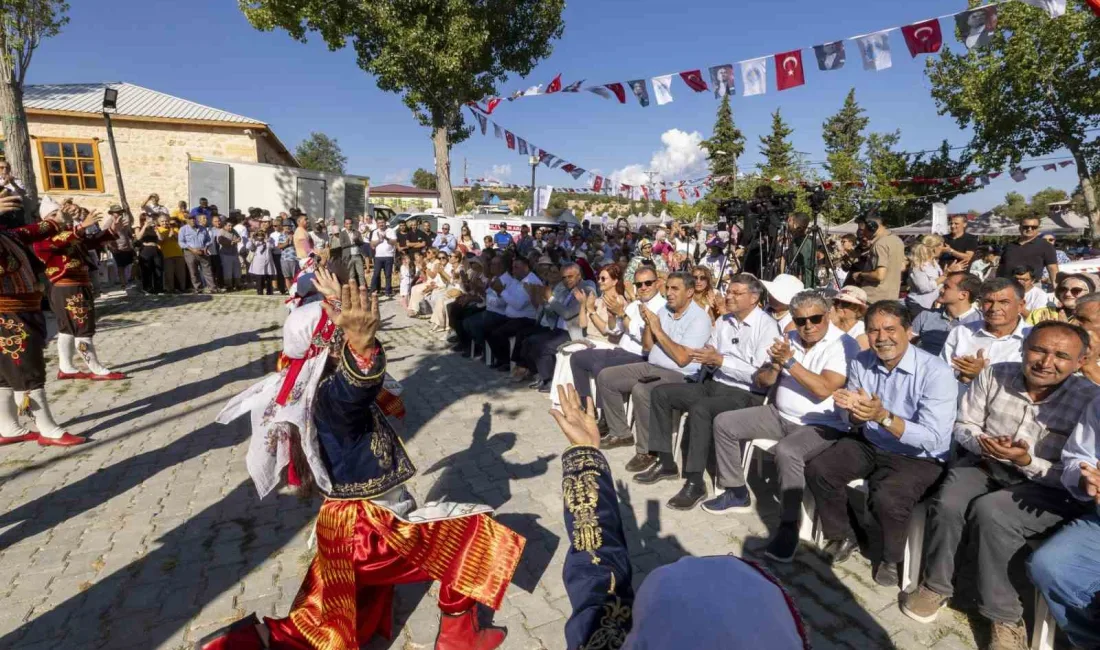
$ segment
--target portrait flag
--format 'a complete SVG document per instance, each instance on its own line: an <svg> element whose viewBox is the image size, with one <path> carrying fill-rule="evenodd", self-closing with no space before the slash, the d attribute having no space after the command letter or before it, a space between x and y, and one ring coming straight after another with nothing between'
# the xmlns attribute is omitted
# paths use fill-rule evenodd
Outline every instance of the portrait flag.
<svg viewBox="0 0 1100 650"><path fill-rule="evenodd" d="M586 170L578 167L574 167L574 169L568 173L570 173L574 179L579 179L582 175L586 173Z"/></svg>
<svg viewBox="0 0 1100 650"><path fill-rule="evenodd" d="M626 102L625 90L623 84L618 82L603 85L603 86L612 92L621 104L625 104Z"/></svg>
<svg viewBox="0 0 1100 650"><path fill-rule="evenodd" d="M805 84L804 72L802 62L801 49L789 52L775 55L775 60L778 91L782 91Z"/></svg>
<svg viewBox="0 0 1100 650"><path fill-rule="evenodd" d="M557 168L561 166L565 162L562 158L558 157L554 161L550 166L551 169Z"/></svg>
<svg viewBox="0 0 1100 650"><path fill-rule="evenodd" d="M716 99L720 99L724 96L731 96L735 94L735 88L733 76L733 67L730 63L720 65L709 67L710 80L713 87L714 95Z"/></svg>
<svg viewBox="0 0 1100 650"><path fill-rule="evenodd" d="M766 58L760 58L741 62L742 83L744 88L743 93L744 96L752 96L766 93L767 85L766 77L767 73Z"/></svg>
<svg viewBox="0 0 1100 650"><path fill-rule="evenodd" d="M546 91L547 94L558 92L562 89L561 78L560 72L548 85Z"/></svg>
<svg viewBox="0 0 1100 650"><path fill-rule="evenodd" d="M860 50L864 70L880 71L889 68L893 65L887 30L855 38Z"/></svg>
<svg viewBox="0 0 1100 650"><path fill-rule="evenodd" d="M597 175L594 179L592 189L595 192L600 192L602 188L603 184L603 177Z"/></svg>
<svg viewBox="0 0 1100 650"><path fill-rule="evenodd" d="M540 161L543 162L549 169L556 158L553 154L545 151L540 151Z"/></svg>
<svg viewBox="0 0 1100 650"><path fill-rule="evenodd" d="M696 92L704 92L708 90L708 87L701 75L701 70L692 70L690 71L684 71L679 73L680 77L689 88Z"/></svg>
<svg viewBox="0 0 1100 650"><path fill-rule="evenodd" d="M901 30L910 53L913 59L920 54L933 54L938 52L941 48L943 41L942 33L939 20L934 18L929 20L901 27Z"/></svg>
<svg viewBox="0 0 1100 650"><path fill-rule="evenodd" d="M487 131L487 123L488 121L486 116L477 111L472 111L479 123L480 129L482 135L486 135Z"/></svg>
<svg viewBox="0 0 1100 650"><path fill-rule="evenodd" d="M517 137L518 153L522 155L528 155L528 146L526 141L522 137Z"/></svg>
<svg viewBox="0 0 1100 650"><path fill-rule="evenodd" d="M961 40L968 50L988 45L997 25L997 5L990 5L985 7L959 13L955 15L956 24Z"/></svg>
<svg viewBox="0 0 1100 650"><path fill-rule="evenodd" d="M648 89L644 79L638 79L636 80L628 80L627 85L642 107L646 107L649 105L650 101Z"/></svg>
<svg viewBox="0 0 1100 650"><path fill-rule="evenodd" d="M515 150L516 146L515 138L514 134L509 131L505 130L505 137L508 149Z"/></svg>
<svg viewBox="0 0 1100 650"><path fill-rule="evenodd" d="M815 55L817 59L819 70L826 71L842 69L846 61L846 53L843 40L814 46Z"/></svg>
<svg viewBox="0 0 1100 650"><path fill-rule="evenodd" d="M601 86L594 86L583 89L606 99L611 99L611 93L605 87Z"/></svg>
<svg viewBox="0 0 1100 650"><path fill-rule="evenodd" d="M574 93L579 92L584 81L583 78L582 80L576 81L562 88L562 92L570 92Z"/></svg>
<svg viewBox="0 0 1100 650"><path fill-rule="evenodd" d="M1051 18L1057 18L1065 14L1066 10L1066 0L1023 0L1024 3L1046 11Z"/></svg>
<svg viewBox="0 0 1100 650"><path fill-rule="evenodd" d="M503 138L503 132L501 128L497 123L493 123L494 131L494 136L499 139Z"/></svg>
<svg viewBox="0 0 1100 650"><path fill-rule="evenodd" d="M664 75L651 78L651 80L654 90L654 95L657 105L664 105L673 101L671 90L671 83L672 75Z"/></svg>
<svg viewBox="0 0 1100 650"><path fill-rule="evenodd" d="M1010 175L1013 180L1017 182L1022 182L1027 179L1027 175L1033 168L1016 168L1011 171Z"/></svg>

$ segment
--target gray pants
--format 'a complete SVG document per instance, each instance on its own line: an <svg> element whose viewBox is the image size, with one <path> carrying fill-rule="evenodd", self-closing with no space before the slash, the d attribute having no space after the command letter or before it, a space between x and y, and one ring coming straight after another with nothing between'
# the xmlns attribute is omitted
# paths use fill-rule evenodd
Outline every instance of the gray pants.
<svg viewBox="0 0 1100 650"><path fill-rule="evenodd" d="M363 287L367 286L364 270L364 258L360 255L355 255L344 260L344 263L348 274L349 280L354 279L359 287Z"/></svg>
<svg viewBox="0 0 1100 650"><path fill-rule="evenodd" d="M808 462L827 449L843 436L842 432L823 426L811 426L795 424L781 417L774 403L719 414L713 421L714 441L718 466L718 485L727 488L740 487L746 484L742 463L741 442L758 439L779 440L773 450L778 471L781 496L781 522L786 523L797 523L800 517L805 483L805 467Z"/></svg>
<svg viewBox="0 0 1100 650"><path fill-rule="evenodd" d="M288 288L298 273L298 263L297 259L290 259L280 258L279 263L281 272L286 281L286 285Z"/></svg>
<svg viewBox="0 0 1100 650"><path fill-rule="evenodd" d="M965 533L976 537L978 569L979 612L992 621L1014 624L1022 619L1023 610L1017 590L1010 580L1010 575L1023 576L1029 540L1041 539L1051 534L1069 520L1083 514L1088 506L1074 499L1066 490L1032 482L1013 470L968 454L948 472L942 488L930 501L924 555L923 584L940 595L951 596L956 555L965 551L962 541Z"/></svg>
<svg viewBox="0 0 1100 650"><path fill-rule="evenodd" d="M606 368L597 377L597 399L609 426L609 434L618 437L627 436L631 433L626 416L625 404L628 397L632 400L636 427L636 452L644 454L649 454L649 437L650 403L652 390L658 386L671 383L682 383L687 381L682 373L648 363L636 363ZM644 383L639 380L648 377L657 377L656 381Z"/></svg>
<svg viewBox="0 0 1100 650"><path fill-rule="evenodd" d="M214 291L215 287L212 265L209 255L200 256L195 254L188 250L184 250L184 258L190 277L192 285L192 290L197 292L201 290Z"/></svg>

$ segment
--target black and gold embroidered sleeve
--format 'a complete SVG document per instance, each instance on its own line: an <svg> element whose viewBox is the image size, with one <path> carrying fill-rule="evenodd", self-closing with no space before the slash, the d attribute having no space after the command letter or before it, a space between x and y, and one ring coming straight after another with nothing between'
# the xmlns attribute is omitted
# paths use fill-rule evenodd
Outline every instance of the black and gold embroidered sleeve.
<svg viewBox="0 0 1100 650"><path fill-rule="evenodd" d="M631 627L633 598L632 571L617 498L609 465L601 452L597 448L580 446L571 448L562 455L563 471L562 487L565 513L565 522L570 544L564 567L564 582L573 610L565 629L568 649L620 649Z"/></svg>

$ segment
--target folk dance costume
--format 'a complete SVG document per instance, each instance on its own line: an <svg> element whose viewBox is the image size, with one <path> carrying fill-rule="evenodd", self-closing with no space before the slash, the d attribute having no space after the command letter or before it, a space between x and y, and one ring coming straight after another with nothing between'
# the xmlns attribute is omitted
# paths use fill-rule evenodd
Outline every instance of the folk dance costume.
<svg viewBox="0 0 1100 650"><path fill-rule="evenodd" d="M45 366L46 322L41 309L42 293L38 277L42 265L29 247L37 242L55 236L59 228L54 222L45 220L31 225L7 227L0 225L0 445L37 440L41 446L69 446L85 442L85 438L69 434L53 420L45 394ZM28 430L19 423L18 413L28 413L34 418L37 432ZM44 216L57 209L57 204L47 199L41 203ZM11 217L19 212L0 215L0 222L13 223L22 220Z"/></svg>
<svg viewBox="0 0 1100 650"><path fill-rule="evenodd" d="M127 378L125 374L111 371L99 361L93 341L96 329L96 320L92 282L87 258L89 249L115 238L106 228L91 236L79 225L69 225L60 211L54 211L59 231L54 236L34 242L34 252L46 267L46 276L50 284L49 303L58 325L57 343L59 362L58 379L122 380ZM74 353L78 354L91 372L80 372L73 363Z"/></svg>
<svg viewBox="0 0 1100 650"><path fill-rule="evenodd" d="M249 412L253 433L246 461L261 498L280 484L284 467L290 484L310 474L325 498L316 525L317 553L287 618L259 620L253 615L198 642L198 650L351 650L363 646L377 633L391 639L394 585L439 580L439 606L443 613L436 650L491 650L504 642L504 630L478 628L476 603L498 610L522 552L526 540L492 519L489 507L439 503L420 510L403 484L417 473L386 415L401 412L399 400L383 389L386 359L380 344L365 359L350 349L317 301L293 310L284 325L284 353L288 366L234 398L217 418L223 424Z"/></svg>

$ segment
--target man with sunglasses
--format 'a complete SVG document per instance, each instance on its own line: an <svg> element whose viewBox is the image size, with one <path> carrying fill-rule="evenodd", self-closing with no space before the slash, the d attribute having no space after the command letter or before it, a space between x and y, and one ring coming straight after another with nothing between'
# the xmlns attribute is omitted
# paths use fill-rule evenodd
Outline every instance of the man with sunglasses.
<svg viewBox="0 0 1100 650"><path fill-rule="evenodd" d="M659 291L657 284L658 276L652 267L645 266L638 269L634 278L636 300L627 303L624 297L607 295L601 298L615 323L609 323L609 340L616 341L617 347L611 350L601 349L583 350L570 355L569 360L577 393L583 399L591 397L591 383L604 369L629 364L639 363L645 360L643 345L643 331L645 324L641 314L642 309L659 312L665 307L666 301ZM605 449L631 445L633 440L628 436L618 440L605 440L600 444ZM605 414L601 414L600 431L605 435L609 428Z"/></svg>
<svg viewBox="0 0 1100 650"><path fill-rule="evenodd" d="M662 384L683 383L700 370L702 364L694 359L693 351L704 346L710 338L712 325L708 313L694 301L694 285L690 274L678 272L670 275L666 281L667 303L657 314L647 308L639 310L644 326L642 341L643 349L649 352L648 361L604 369L597 378L597 398L607 420L610 432L608 443L617 443L632 438L625 408L627 398L632 399L636 428L635 455L626 465L626 470L633 473L644 472L658 461L649 448L650 403L653 390Z"/></svg>
<svg viewBox="0 0 1100 650"><path fill-rule="evenodd" d="M1051 244L1040 237L1040 220L1036 217L1026 217L1021 220L1019 227L1021 235L1017 241L1006 245L1001 255L997 276L1007 278L1012 277L1013 271L1021 266L1025 266L1033 270L1033 277L1038 278L1042 276L1044 267L1052 280L1057 278L1058 270L1057 253Z"/></svg>
<svg viewBox="0 0 1100 650"><path fill-rule="evenodd" d="M692 358L707 367L687 384L673 383L657 387L652 392L650 412L650 450L656 452L659 462L646 471L635 475L634 482L648 484L679 478L679 471L672 455L672 439L675 426L674 412L688 413L688 420L684 431L689 447L684 459L685 482L681 490L666 504L672 509L691 510L707 496L703 475L712 448L714 419L719 414L764 403L766 389L752 385L755 373L769 359L768 352L774 341L782 336L778 323L758 306L764 288L761 282L750 274L739 274L732 277L724 297L727 314L718 320L705 347L690 350Z"/></svg>

